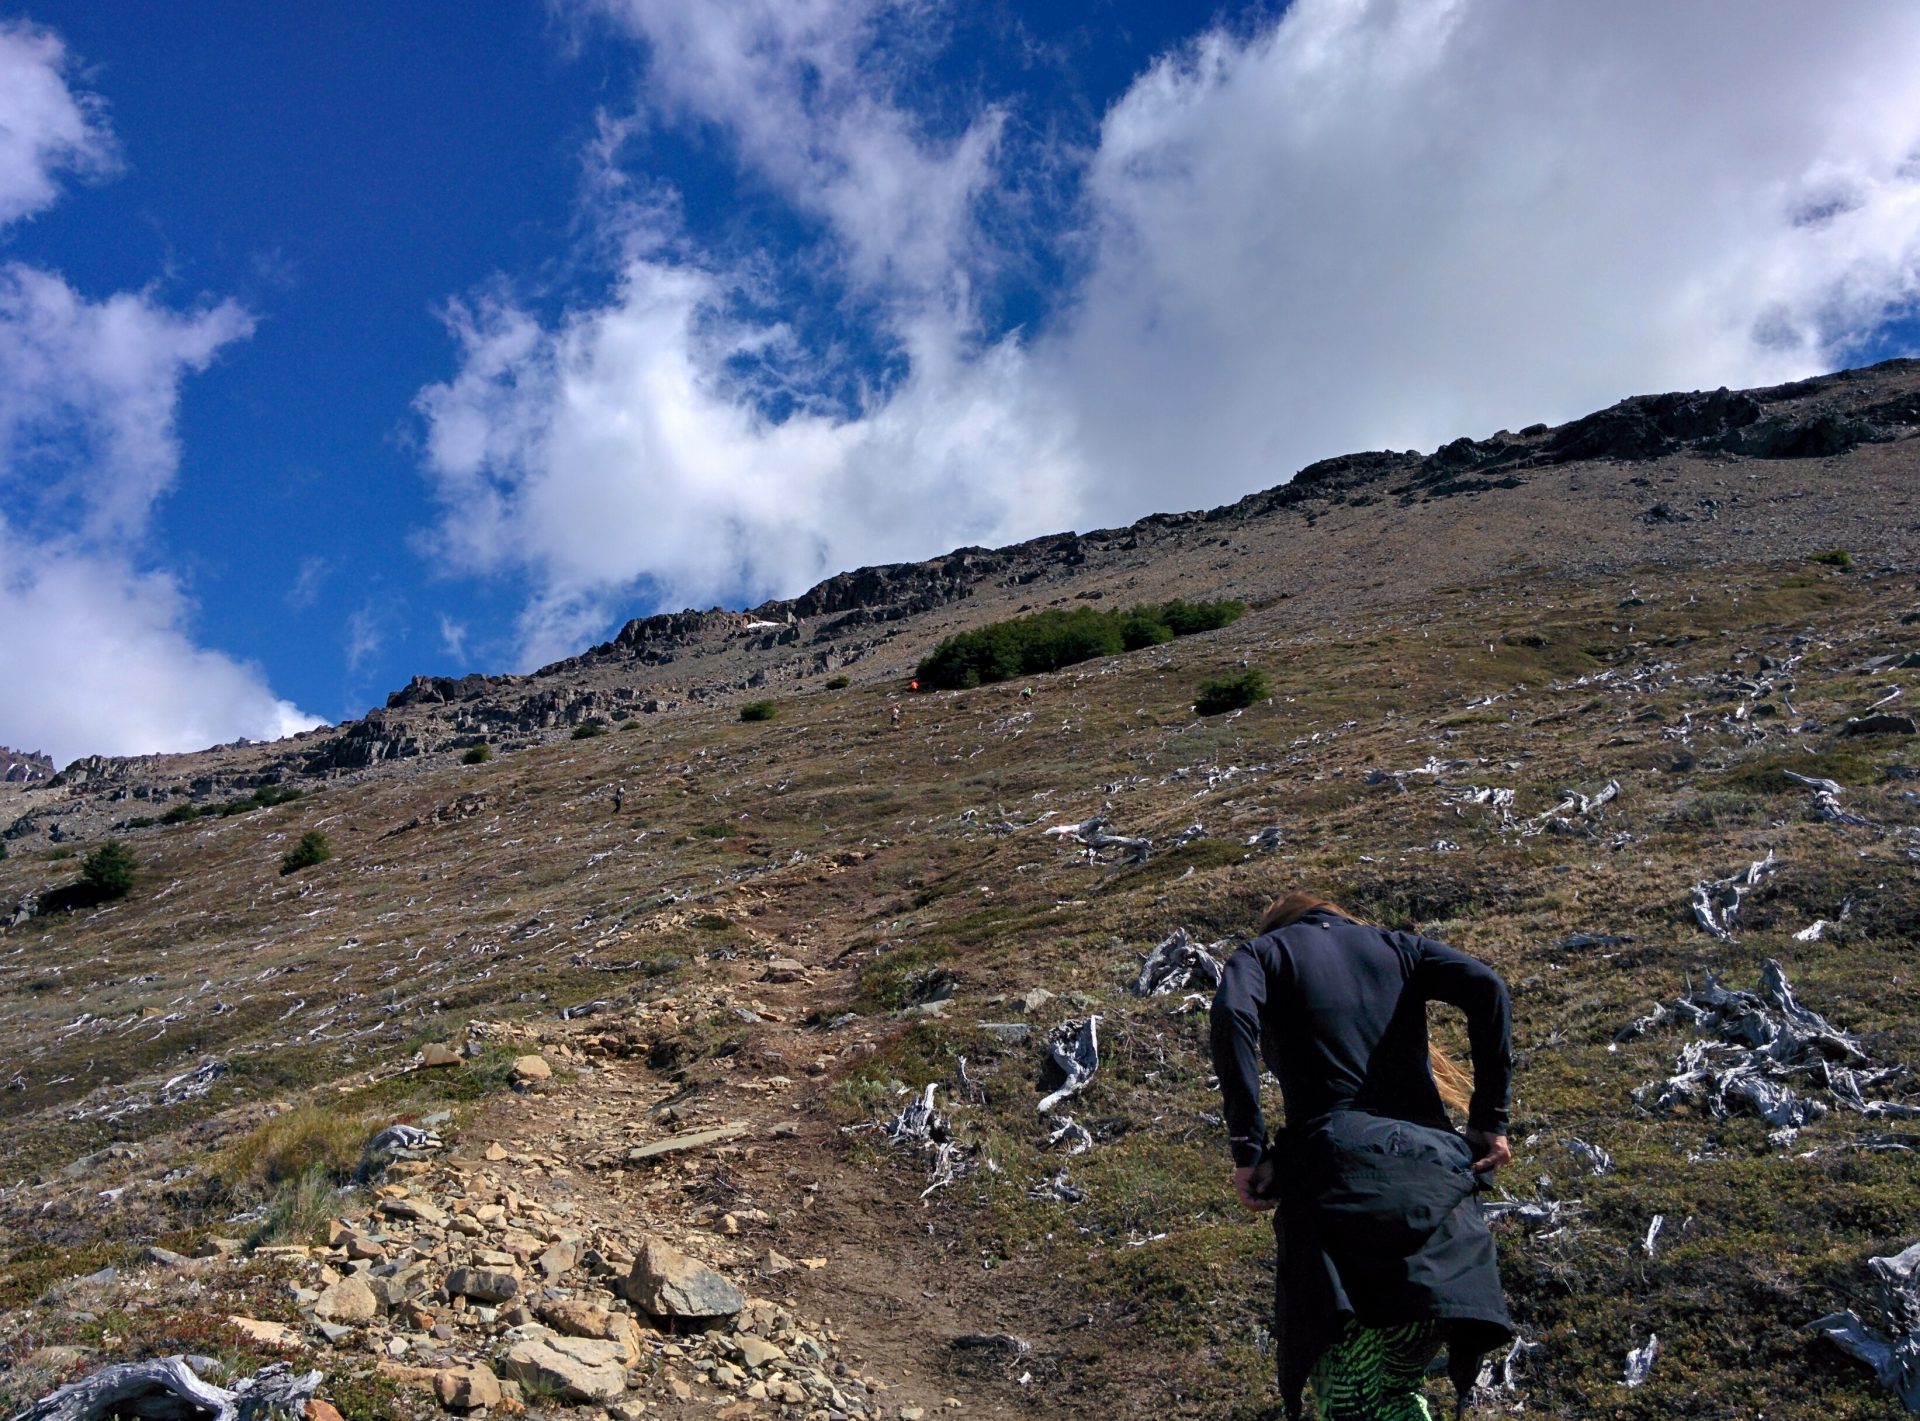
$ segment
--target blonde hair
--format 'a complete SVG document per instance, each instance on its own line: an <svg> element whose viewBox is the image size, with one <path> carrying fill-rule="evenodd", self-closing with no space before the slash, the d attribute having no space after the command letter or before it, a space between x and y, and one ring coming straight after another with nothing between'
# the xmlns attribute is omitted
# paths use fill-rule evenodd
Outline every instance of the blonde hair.
<svg viewBox="0 0 1920 1421"><path fill-rule="evenodd" d="M1261 914L1256 935L1263 936L1293 923L1312 912L1327 912L1364 926L1379 926L1371 921L1353 914L1331 900L1307 891L1295 890L1274 899ZM1473 1078L1445 1050L1429 1041L1429 1064L1434 1083L1443 1102L1448 1108L1463 1114L1468 1112Z"/></svg>

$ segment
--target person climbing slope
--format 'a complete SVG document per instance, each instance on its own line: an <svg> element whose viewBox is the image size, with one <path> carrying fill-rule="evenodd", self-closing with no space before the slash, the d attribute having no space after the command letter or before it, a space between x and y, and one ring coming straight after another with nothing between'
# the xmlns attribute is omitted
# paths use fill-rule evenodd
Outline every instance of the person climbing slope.
<svg viewBox="0 0 1920 1421"><path fill-rule="evenodd" d="M1296 1421L1310 1380L1323 1421L1426 1421L1431 1415L1419 1391L1428 1366L1444 1344L1461 1415L1483 1354L1514 1336L1499 1284L1494 1245L1475 1198L1480 1182L1511 1158L1506 1132L1511 1060L1509 996L1492 968L1440 942L1367 924L1313 893L1292 892L1268 905L1256 936L1229 956L1211 1008L1211 1050L1222 1093L1237 1196L1248 1210L1276 1210L1276 1358L1286 1414ZM1466 1014L1473 1070L1471 1079L1427 1038L1426 1005L1430 1000L1454 1005ZM1261 1113L1259 1087L1262 1059L1280 1082L1288 1124L1270 1140ZM1447 1103L1467 1116L1464 1134L1451 1126Z"/></svg>

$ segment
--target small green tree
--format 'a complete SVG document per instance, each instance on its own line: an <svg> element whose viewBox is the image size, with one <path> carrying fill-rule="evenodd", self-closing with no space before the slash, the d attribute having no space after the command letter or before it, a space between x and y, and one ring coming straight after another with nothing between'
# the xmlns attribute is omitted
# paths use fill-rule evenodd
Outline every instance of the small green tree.
<svg viewBox="0 0 1920 1421"><path fill-rule="evenodd" d="M748 702L740 708L739 717L742 722L759 722L770 721L777 716L777 703L770 699Z"/></svg>
<svg viewBox="0 0 1920 1421"><path fill-rule="evenodd" d="M469 748L461 757L463 764L472 765L484 764L492 760L493 754L490 744L484 742Z"/></svg>
<svg viewBox="0 0 1920 1421"><path fill-rule="evenodd" d="M1203 716L1210 716L1245 708L1269 697L1271 692L1267 676L1259 670L1247 670L1234 675L1208 679L1201 683L1194 706L1195 712Z"/></svg>
<svg viewBox="0 0 1920 1421"><path fill-rule="evenodd" d="M604 722L595 719L586 721L575 727L570 737L575 740L581 740L598 737L608 733Z"/></svg>
<svg viewBox="0 0 1920 1421"><path fill-rule="evenodd" d="M851 684L850 676L842 674L837 674L824 682L825 690L840 690L848 688Z"/></svg>
<svg viewBox="0 0 1920 1421"><path fill-rule="evenodd" d="M139 864L127 847L116 839L109 839L87 856L82 865L83 882L102 900L124 897L131 890Z"/></svg>
<svg viewBox="0 0 1920 1421"><path fill-rule="evenodd" d="M284 876L328 860L332 857L332 851L326 836L318 830L310 830L303 834L297 845L283 857L280 870Z"/></svg>

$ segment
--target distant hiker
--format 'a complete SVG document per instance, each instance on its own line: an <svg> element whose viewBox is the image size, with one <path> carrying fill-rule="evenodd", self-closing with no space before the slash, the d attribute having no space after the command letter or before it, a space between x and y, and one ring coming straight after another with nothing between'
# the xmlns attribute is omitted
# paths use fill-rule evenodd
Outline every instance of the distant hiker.
<svg viewBox="0 0 1920 1421"><path fill-rule="evenodd" d="M920 690L920 684L917 678L910 681L908 690L912 693L918 693Z"/></svg>
<svg viewBox="0 0 1920 1421"><path fill-rule="evenodd" d="M1426 1421L1431 1415L1419 1391L1428 1366L1444 1343L1462 1416L1483 1354L1514 1336L1501 1293L1494 1248L1475 1196L1482 1179L1511 1159L1506 1133L1511 1058L1509 994L1498 973L1471 957L1434 940L1369 925L1313 894L1293 892L1268 906L1255 937L1229 956L1211 1010L1211 1053L1222 1091L1237 1195L1248 1210L1277 1209L1276 1355L1286 1415L1296 1421L1310 1380L1324 1421ZM1427 1041L1426 1004L1446 1002L1466 1013L1473 1077ZM1263 1060L1280 1082L1288 1125L1270 1139L1262 1117L1258 1090ZM1445 1105L1466 1113L1464 1133L1452 1128Z"/></svg>
<svg viewBox="0 0 1920 1421"><path fill-rule="evenodd" d="M901 725L902 709L899 705L895 705L891 711L890 723L892 727L897 729Z"/></svg>
<svg viewBox="0 0 1920 1421"><path fill-rule="evenodd" d="M611 791L612 811L616 815L622 812L624 796L624 785L615 785Z"/></svg>
<svg viewBox="0 0 1920 1421"><path fill-rule="evenodd" d="M1020 693L1020 698L1024 700L1031 700L1035 693L1032 685L1024 686Z"/></svg>

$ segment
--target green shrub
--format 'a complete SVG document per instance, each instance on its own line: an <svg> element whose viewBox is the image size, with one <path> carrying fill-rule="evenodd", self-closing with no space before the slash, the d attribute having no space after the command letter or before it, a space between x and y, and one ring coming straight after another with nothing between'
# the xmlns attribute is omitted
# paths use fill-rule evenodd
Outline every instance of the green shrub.
<svg viewBox="0 0 1920 1421"><path fill-rule="evenodd" d="M777 706L774 700L764 699L746 703L740 708L739 717L742 722L763 722L773 720L777 714Z"/></svg>
<svg viewBox="0 0 1920 1421"><path fill-rule="evenodd" d="M158 818L160 825L173 825L190 822L203 817L231 817L295 801L304 797L305 791L294 787L273 785L261 787L244 797L217 805L203 805L187 802L174 806Z"/></svg>
<svg viewBox="0 0 1920 1421"><path fill-rule="evenodd" d="M966 688L1055 670L1097 658L1164 643L1174 638L1229 625L1244 613L1244 603L1228 600L1190 603L1177 599L1163 604L1141 604L1126 610L1103 611L1084 606L1069 611L1054 609L1005 620L948 638L918 665L917 678L930 687L944 689Z"/></svg>
<svg viewBox="0 0 1920 1421"><path fill-rule="evenodd" d="M471 747L461 756L461 763L468 765L475 765L487 763L493 758L493 752L490 744L482 743Z"/></svg>
<svg viewBox="0 0 1920 1421"><path fill-rule="evenodd" d="M1259 670L1247 670L1234 675L1208 679L1201 683L1194 705L1197 714L1208 716L1245 708L1269 697L1271 692L1267 676Z"/></svg>
<svg viewBox="0 0 1920 1421"><path fill-rule="evenodd" d="M0 839L0 861L4 861L9 856L9 851L7 843L4 839Z"/></svg>
<svg viewBox="0 0 1920 1421"><path fill-rule="evenodd" d="M851 684L851 678L844 674L836 674L824 683L826 690L840 690L848 688Z"/></svg>
<svg viewBox="0 0 1920 1421"><path fill-rule="evenodd" d="M280 870L283 876L329 860L332 856L332 851L326 836L318 830L309 830L302 836L297 845L283 857Z"/></svg>
<svg viewBox="0 0 1920 1421"><path fill-rule="evenodd" d="M153 816L134 816L125 821L124 827L131 829L139 829L153 826L158 822ZM0 857L5 856L0 853Z"/></svg>
<svg viewBox="0 0 1920 1421"><path fill-rule="evenodd" d="M1850 551L1843 549L1831 549L1811 554L1808 561L1844 569L1850 568L1855 564Z"/></svg>
<svg viewBox="0 0 1920 1421"><path fill-rule="evenodd" d="M137 860L119 840L109 839L84 859L82 873L84 881L101 900L123 897L132 889L138 866Z"/></svg>
<svg viewBox="0 0 1920 1421"><path fill-rule="evenodd" d="M597 719L590 719L575 727L570 735L573 740L582 740L599 737L608 733L605 723Z"/></svg>

